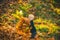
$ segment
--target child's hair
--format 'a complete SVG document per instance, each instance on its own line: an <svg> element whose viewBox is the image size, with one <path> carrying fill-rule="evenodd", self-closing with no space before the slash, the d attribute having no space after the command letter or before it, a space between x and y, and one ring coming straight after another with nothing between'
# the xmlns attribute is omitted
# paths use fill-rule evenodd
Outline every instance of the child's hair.
<svg viewBox="0 0 60 40"><path fill-rule="evenodd" d="M29 14L28 18L31 20L35 19L34 18L34 15L33 14Z"/></svg>

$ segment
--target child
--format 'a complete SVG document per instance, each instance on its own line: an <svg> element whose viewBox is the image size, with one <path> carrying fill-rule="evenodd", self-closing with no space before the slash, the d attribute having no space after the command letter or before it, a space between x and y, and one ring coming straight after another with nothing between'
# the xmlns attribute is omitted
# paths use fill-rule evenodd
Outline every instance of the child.
<svg viewBox="0 0 60 40"><path fill-rule="evenodd" d="M30 27L32 28L30 32L31 32L31 38L35 38L36 34L36 28L35 28L33 20L34 20L34 15L32 14L30 14L28 18L29 18L30 22Z"/></svg>

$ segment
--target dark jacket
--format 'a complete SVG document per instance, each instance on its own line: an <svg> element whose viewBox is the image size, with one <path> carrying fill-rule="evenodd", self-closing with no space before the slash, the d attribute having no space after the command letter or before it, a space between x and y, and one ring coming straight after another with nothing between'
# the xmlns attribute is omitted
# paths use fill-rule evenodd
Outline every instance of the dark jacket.
<svg viewBox="0 0 60 40"><path fill-rule="evenodd" d="M32 35L31 34L31 38L34 38L36 34L36 28L35 28L33 20L31 20L30 23L30 27L32 27L31 31L30 31Z"/></svg>

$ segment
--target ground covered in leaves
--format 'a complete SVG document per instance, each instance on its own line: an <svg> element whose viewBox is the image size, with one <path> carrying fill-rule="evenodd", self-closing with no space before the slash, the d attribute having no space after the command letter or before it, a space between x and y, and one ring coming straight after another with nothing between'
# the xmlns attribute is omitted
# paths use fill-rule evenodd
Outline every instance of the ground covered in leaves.
<svg viewBox="0 0 60 40"><path fill-rule="evenodd" d="M13 27L8 28L10 27L3 27L5 26L1 27L0 28L0 40L32 40L32 39L29 39L31 38L27 35L25 36L19 35L17 32L16 34L16 29ZM38 36L40 37L35 38L37 39L33 39L34 40L54 40L53 36L52 38L45 38ZM37 33L37 35L38 35L38 34Z"/></svg>

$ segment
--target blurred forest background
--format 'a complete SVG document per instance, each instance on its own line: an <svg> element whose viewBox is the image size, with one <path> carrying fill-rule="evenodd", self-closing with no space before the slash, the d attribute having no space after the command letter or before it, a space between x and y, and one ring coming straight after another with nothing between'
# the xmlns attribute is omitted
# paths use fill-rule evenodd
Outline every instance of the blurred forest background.
<svg viewBox="0 0 60 40"><path fill-rule="evenodd" d="M30 14L34 14L35 16L35 17L34 21L37 32L37 35L39 35L39 38L38 36L39 40L59 40L60 38L59 39L60 35L60 1L58 0L0 0L0 40L10 40L8 39L13 40L23 40L18 38L20 38L20 35L15 32L16 29L15 29L17 22L21 21L19 20L20 18L20 16L26 17Z"/></svg>

